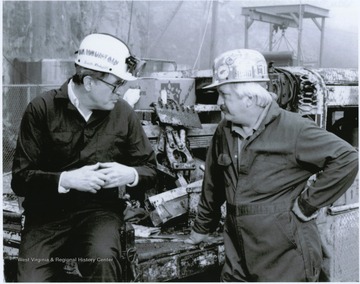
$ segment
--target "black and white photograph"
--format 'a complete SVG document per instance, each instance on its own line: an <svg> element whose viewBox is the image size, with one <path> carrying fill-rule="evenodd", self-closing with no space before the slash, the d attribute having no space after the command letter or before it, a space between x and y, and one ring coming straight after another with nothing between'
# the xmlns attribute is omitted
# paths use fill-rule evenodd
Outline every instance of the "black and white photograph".
<svg viewBox="0 0 360 284"><path fill-rule="evenodd" d="M2 19L2 116L2 254L3 282L260 282L359 282L359 122L359 46L360 2L356 0L199 0L29 1L3 0L0 4Z"/></svg>

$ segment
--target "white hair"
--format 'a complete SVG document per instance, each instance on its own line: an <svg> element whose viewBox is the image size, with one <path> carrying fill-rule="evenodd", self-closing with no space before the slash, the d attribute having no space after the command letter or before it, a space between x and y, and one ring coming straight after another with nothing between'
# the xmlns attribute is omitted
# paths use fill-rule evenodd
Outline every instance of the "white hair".
<svg viewBox="0 0 360 284"><path fill-rule="evenodd" d="M271 94L267 91L265 87L261 86L265 84L254 82L247 82L243 83L238 83L230 84L234 92L240 97L246 96L252 98L250 97L254 97L256 100L256 105L260 107L265 107L273 101L273 98Z"/></svg>

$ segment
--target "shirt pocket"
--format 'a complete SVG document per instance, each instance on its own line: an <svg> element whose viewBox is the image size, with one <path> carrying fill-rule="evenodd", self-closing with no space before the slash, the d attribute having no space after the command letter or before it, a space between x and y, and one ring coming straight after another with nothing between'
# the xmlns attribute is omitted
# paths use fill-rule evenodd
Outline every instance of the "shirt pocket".
<svg viewBox="0 0 360 284"><path fill-rule="evenodd" d="M218 165L225 167L228 167L232 162L231 157L227 154L223 154L223 153L219 155L217 161Z"/></svg>
<svg viewBox="0 0 360 284"><path fill-rule="evenodd" d="M64 132L64 131L60 132L53 132L52 135L52 139L54 144L59 145L66 145L70 143L72 139L73 135L73 133L68 131Z"/></svg>
<svg viewBox="0 0 360 284"><path fill-rule="evenodd" d="M100 134L97 136L96 149L96 156L98 161L103 162L111 162L115 161L121 163L124 157L125 152L128 148L125 139L121 136L114 134L110 134L106 133L104 134Z"/></svg>
<svg viewBox="0 0 360 284"><path fill-rule="evenodd" d="M233 180L234 175L232 172L232 162L231 157L227 154L226 154L223 153L218 156L217 163L220 167L220 171L221 169L223 171L224 183L227 188L234 185L235 184Z"/></svg>
<svg viewBox="0 0 360 284"><path fill-rule="evenodd" d="M73 149L72 145L73 137L74 136L72 132L66 131L63 131L59 132L52 132L51 135L51 140L50 144L49 151L46 156L47 159L51 161L51 165L55 166L55 167L63 165L61 164L63 163L67 163L67 162L73 154Z"/></svg>

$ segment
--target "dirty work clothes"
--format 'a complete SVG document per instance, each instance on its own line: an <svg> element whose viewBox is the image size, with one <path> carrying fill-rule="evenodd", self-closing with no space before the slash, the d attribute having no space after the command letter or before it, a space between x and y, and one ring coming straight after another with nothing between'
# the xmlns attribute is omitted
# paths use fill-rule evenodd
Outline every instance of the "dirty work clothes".
<svg viewBox="0 0 360 284"><path fill-rule="evenodd" d="M222 273L222 281L228 282L243 281L249 281L254 282L258 281L267 282L296 282L317 281L321 270L322 260L321 240L314 220L307 222L300 222L285 204L251 205L253 204L236 206L228 204L227 216L224 230L225 252L225 262Z"/></svg>
<svg viewBox="0 0 360 284"><path fill-rule="evenodd" d="M122 222L122 217L119 213L108 210L85 210L70 214L63 218L54 220L44 224L39 224L37 220L25 219L31 223L26 225L26 229L22 233L22 239L19 256L18 267L18 282L64 282L65 272L63 268L66 260L71 259L77 260L78 268L82 276L82 281L87 282L121 282L121 267L119 262L121 249L120 240L120 229Z"/></svg>
<svg viewBox="0 0 360 284"><path fill-rule="evenodd" d="M274 101L270 107L267 114L254 134L242 141L240 157L238 162L238 135L231 131L231 123L224 120L220 122L212 140L207 155L202 193L198 208L198 215L193 228L197 233L207 233L213 231L217 227L221 214L220 208L224 201L232 205L263 205L267 206L273 203L279 203L286 204L288 211L287 223L282 223L289 236L296 231L298 235L297 251L303 242L299 236L304 234L303 224L299 221L295 221L295 215L289 212L295 199L299 196L299 205L305 215L310 216L319 208L330 205L340 197L349 187L353 182L358 171L358 153L352 146L343 140L319 127L309 119L303 118L298 114L284 111ZM261 217L257 222L254 216L251 223L243 222L240 229L237 222L226 223L230 233L238 235L225 239L225 246L230 253L233 247L239 250L239 245L232 242L236 238L240 238L240 231L246 231L249 236L258 234L258 225L262 224ZM243 244L247 251L242 260L252 274L257 267L253 261L247 257L248 251L254 250L252 254L257 254L256 250L248 240L244 239ZM270 232L273 226L265 226L260 231L264 239L260 241L273 245L279 239ZM284 249L284 256L279 252L278 265L288 266L288 261L285 253L289 248L289 244L279 243L279 251ZM317 174L316 183L308 184L309 179L313 174ZM266 263L266 249L263 254L257 261ZM306 265L304 258L304 263L292 269L300 269L299 276ZM283 279L281 275L272 274L274 278ZM231 265L235 266L240 265L234 260ZM251 274L246 274L247 279L251 279ZM297 280L290 278L295 281L302 281L303 277ZM313 241L316 248L318 241ZM264 280L259 276L258 281ZM242 254L241 250L236 254Z"/></svg>
<svg viewBox="0 0 360 284"><path fill-rule="evenodd" d="M106 207L117 200L117 188L100 190L97 194L87 193L72 190L66 194L58 194L58 185L61 172L76 169L86 165L92 165L98 162L117 162L135 168L139 175L139 184L131 190L137 191L153 187L156 177L156 161L152 147L134 111L125 101L120 99L112 111L95 110L87 123L68 98L68 81L60 89L50 91L35 98L26 109L21 125L13 166L12 188L17 195L26 197L23 205L25 210L33 213L61 215L62 210L74 210L91 207L92 202L97 206L100 202Z"/></svg>

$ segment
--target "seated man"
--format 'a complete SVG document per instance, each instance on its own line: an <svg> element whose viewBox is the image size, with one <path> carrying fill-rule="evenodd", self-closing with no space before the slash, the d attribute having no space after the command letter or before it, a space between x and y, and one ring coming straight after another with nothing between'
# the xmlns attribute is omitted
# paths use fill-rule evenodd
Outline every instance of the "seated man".
<svg viewBox="0 0 360 284"><path fill-rule="evenodd" d="M129 49L121 40L106 34L91 34L83 39L77 52L75 62L76 74L64 83L60 89L49 91L37 97L28 105L22 120L13 165L12 189L19 196L25 197L23 204L25 220L19 254L18 271L18 281L35 282L62 281L61 276L64 259L76 257L79 270L85 281L112 282L122 281L122 274L120 260L120 228L123 223L123 212L125 205L119 193L119 188L130 187L134 191L152 187L156 179L156 164L154 152L136 114L126 101L120 98L118 93L125 82L137 79L132 73L136 67L137 59L131 55Z"/></svg>

